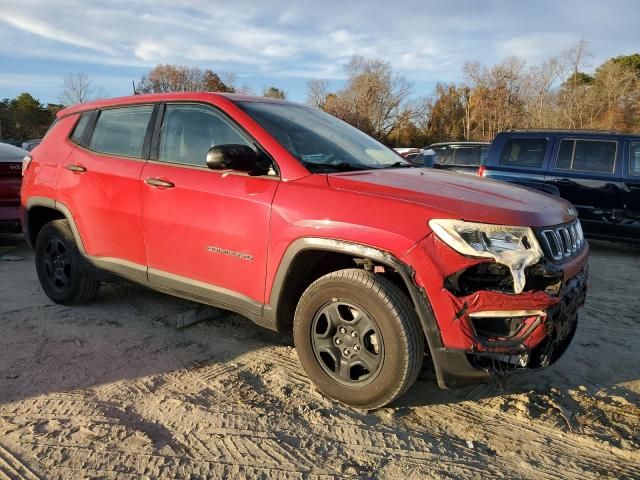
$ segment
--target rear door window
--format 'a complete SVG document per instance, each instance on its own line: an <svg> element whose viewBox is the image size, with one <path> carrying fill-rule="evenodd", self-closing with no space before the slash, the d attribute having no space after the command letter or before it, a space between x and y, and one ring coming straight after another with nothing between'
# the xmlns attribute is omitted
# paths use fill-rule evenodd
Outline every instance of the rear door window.
<svg viewBox="0 0 640 480"><path fill-rule="evenodd" d="M581 172L592 173L613 174L615 167L615 160L617 148L617 142L613 141L581 140L571 139L563 139L560 144L555 168L559 170L567 170Z"/></svg>
<svg viewBox="0 0 640 480"><path fill-rule="evenodd" d="M640 142L632 142L630 145L630 160L629 171L630 175L635 176L640 176Z"/></svg>
<svg viewBox="0 0 640 480"><path fill-rule="evenodd" d="M101 111L89 142L89 148L97 152L118 156L142 158L143 154L143 146L148 124L154 107L153 105L141 105L116 108Z"/></svg>
<svg viewBox="0 0 640 480"><path fill-rule="evenodd" d="M514 138L507 141L500 157L500 164L521 167L531 167L538 168L542 167L548 142L547 138Z"/></svg>

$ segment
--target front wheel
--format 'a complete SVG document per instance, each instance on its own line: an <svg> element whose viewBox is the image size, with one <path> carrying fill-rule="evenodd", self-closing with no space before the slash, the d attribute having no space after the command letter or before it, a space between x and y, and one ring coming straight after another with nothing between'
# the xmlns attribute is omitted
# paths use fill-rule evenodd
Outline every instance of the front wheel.
<svg viewBox="0 0 640 480"><path fill-rule="evenodd" d="M39 233L36 241L35 252L36 269L42 287L47 296L56 303L67 305L73 305L87 302L95 298L101 283L92 278L85 268L67 220L55 220L45 225Z"/></svg>
<svg viewBox="0 0 640 480"><path fill-rule="evenodd" d="M415 310L406 295L393 283L384 277L359 269L345 269L325 275L311 284L303 294L296 309L294 321L294 340L301 363L309 376L323 393L342 402L358 408L371 409L382 407L402 395L414 382L421 368L424 354L424 338Z"/></svg>

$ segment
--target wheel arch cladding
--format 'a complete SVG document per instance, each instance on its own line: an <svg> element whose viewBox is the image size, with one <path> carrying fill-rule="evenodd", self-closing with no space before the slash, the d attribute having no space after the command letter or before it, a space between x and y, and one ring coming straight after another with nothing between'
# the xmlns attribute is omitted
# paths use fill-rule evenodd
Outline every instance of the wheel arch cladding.
<svg viewBox="0 0 640 480"><path fill-rule="evenodd" d="M37 237L42 228L48 223L55 220L65 219L70 220L64 212L58 208L55 201L51 199L43 197L32 197L29 201L26 208L24 225L25 235L25 239L31 248L35 247Z"/></svg>
<svg viewBox="0 0 640 480"><path fill-rule="evenodd" d="M430 349L441 347L438 331L438 327L425 291L414 282L414 270L390 253L370 246L333 239L308 237L297 239L288 247L280 262L269 297L269 302L265 309L265 315L273 324L276 330L283 331L290 329L295 311L295 304L291 313L292 298L297 303L299 296L295 297L288 288L288 281L296 280L296 266L301 264L294 261L301 262L306 258L298 256L307 252L318 252L313 255L328 254L339 255L348 262L348 267L353 267L354 259L366 259L389 268L398 275L401 282L398 286L406 293L417 313L429 345ZM304 288L298 286L302 293L306 287L322 275L331 272L328 271L310 281ZM290 299L284 296L290 294ZM332 256L334 260L338 257Z"/></svg>

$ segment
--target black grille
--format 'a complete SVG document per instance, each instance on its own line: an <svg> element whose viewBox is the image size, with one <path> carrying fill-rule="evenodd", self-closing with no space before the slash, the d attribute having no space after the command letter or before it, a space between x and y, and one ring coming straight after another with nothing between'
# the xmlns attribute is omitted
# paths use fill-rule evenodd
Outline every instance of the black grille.
<svg viewBox="0 0 640 480"><path fill-rule="evenodd" d="M556 226L538 229L537 234L539 240L546 257L551 260L558 262L565 261L573 257L581 251L585 244L584 235L579 221L575 220L568 223Z"/></svg>

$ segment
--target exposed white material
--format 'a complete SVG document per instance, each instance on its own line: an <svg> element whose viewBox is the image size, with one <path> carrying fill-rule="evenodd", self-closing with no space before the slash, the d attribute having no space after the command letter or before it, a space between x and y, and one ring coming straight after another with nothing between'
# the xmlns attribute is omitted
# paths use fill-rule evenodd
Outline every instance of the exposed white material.
<svg viewBox="0 0 640 480"><path fill-rule="evenodd" d="M538 262L543 254L542 250L533 232L530 227L486 224L449 219L434 219L429 221L429 225L439 238L461 254L476 257L492 258L497 262L508 267L512 275L514 284L514 291L517 295L523 291L526 281L524 272L525 268Z"/></svg>

